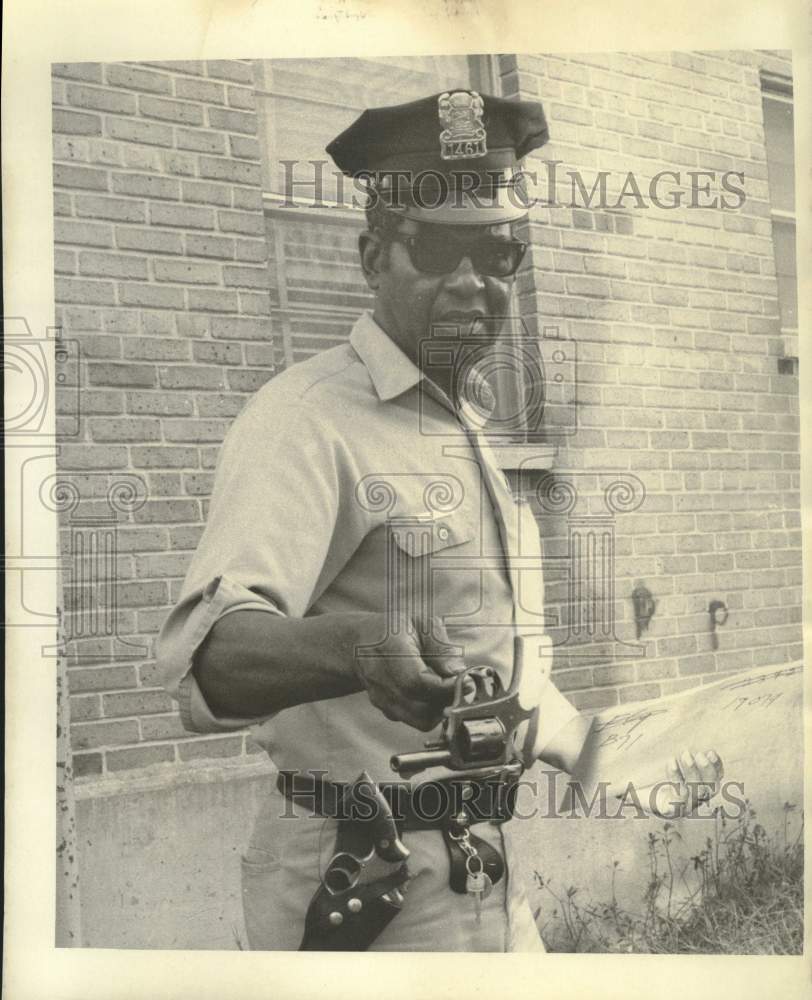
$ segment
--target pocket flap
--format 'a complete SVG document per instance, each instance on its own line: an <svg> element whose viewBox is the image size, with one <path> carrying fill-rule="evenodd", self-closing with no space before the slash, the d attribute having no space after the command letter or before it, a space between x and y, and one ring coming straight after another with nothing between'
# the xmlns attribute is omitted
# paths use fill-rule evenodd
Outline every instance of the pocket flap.
<svg viewBox="0 0 812 1000"><path fill-rule="evenodd" d="M475 529L471 520L457 512L450 514L431 517L409 519L405 518L393 518L389 523L395 542L402 551L412 557L419 557L436 553L471 540L475 537Z"/></svg>

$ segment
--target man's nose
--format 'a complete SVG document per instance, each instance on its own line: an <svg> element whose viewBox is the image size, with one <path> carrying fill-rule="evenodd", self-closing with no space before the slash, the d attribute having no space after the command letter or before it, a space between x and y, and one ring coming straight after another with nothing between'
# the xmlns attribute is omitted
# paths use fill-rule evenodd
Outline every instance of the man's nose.
<svg viewBox="0 0 812 1000"><path fill-rule="evenodd" d="M474 266L470 257L466 255L462 258L457 267L446 279L446 287L460 294L470 294L484 289L485 285L483 277Z"/></svg>

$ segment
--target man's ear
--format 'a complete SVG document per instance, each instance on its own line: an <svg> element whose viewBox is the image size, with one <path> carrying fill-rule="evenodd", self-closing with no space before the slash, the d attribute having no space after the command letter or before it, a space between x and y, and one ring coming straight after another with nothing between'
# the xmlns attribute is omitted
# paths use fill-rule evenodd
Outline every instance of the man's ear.
<svg viewBox="0 0 812 1000"><path fill-rule="evenodd" d="M376 290L379 284L382 267L384 246L380 234L376 231L363 231L359 237L359 250L362 269L368 285L371 289Z"/></svg>

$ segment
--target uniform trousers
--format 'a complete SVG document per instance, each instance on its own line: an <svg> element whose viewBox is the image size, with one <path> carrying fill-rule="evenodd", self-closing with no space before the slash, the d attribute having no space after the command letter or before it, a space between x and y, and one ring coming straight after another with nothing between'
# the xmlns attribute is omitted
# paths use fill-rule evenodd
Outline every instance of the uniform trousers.
<svg viewBox="0 0 812 1000"><path fill-rule="evenodd" d="M503 824L475 823L471 831L497 849L506 861L505 873L482 904L478 920L473 897L453 892L449 885L449 856L440 830L406 832L402 838L410 852L408 863L410 878L403 907L368 949L378 951L504 952L519 951L544 951L513 855L509 827L516 819ZM275 787L264 801L242 860L242 894L245 925L251 950L296 950L302 940L306 910L335 847L336 821L314 816L297 804L290 803Z"/></svg>

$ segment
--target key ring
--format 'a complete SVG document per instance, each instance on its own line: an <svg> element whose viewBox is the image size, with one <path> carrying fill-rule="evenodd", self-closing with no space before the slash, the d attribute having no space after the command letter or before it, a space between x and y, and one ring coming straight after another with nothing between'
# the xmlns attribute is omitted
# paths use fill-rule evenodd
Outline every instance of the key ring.
<svg viewBox="0 0 812 1000"><path fill-rule="evenodd" d="M465 863L466 870L469 875L474 877L484 873L484 864L480 855L476 853L467 857Z"/></svg>
<svg viewBox="0 0 812 1000"><path fill-rule="evenodd" d="M470 836L469 832L466 828L460 834L456 834L449 830L448 835L451 839L458 843L460 847L468 857L478 856L477 850L470 842Z"/></svg>

